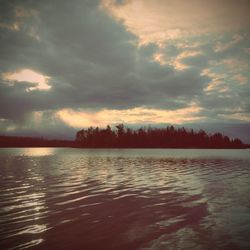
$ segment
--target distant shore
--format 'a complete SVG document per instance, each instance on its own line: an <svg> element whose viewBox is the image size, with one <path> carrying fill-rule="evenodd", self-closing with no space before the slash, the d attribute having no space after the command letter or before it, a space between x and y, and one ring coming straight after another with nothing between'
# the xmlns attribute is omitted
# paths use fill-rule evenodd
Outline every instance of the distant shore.
<svg viewBox="0 0 250 250"><path fill-rule="evenodd" d="M127 147L123 146L115 147L108 147L84 146L77 142L72 140L52 140L41 138L27 137L5 136L0 136L0 148L20 148L29 147L33 148L44 147L49 147L68 148L72 148L101 149L123 149L121 148L128 149L136 149L140 148L145 149L162 149L166 148L185 149L241 149L250 148L250 144L244 144L239 147L148 147L144 146L146 147L139 146L141 147L133 146Z"/></svg>
<svg viewBox="0 0 250 250"><path fill-rule="evenodd" d="M136 129L132 129L124 126L123 124L119 124L112 129L108 124L105 128L91 127L77 131L75 136L75 140L50 139L29 137L13 136L0 135L0 147L60 147L83 148L161 148L200 149L238 149L249 148L250 145L243 143L239 138L230 138L227 136L220 133L208 134L204 130L194 131L193 129L179 128L175 128L174 126L170 126L162 128L143 127Z"/></svg>

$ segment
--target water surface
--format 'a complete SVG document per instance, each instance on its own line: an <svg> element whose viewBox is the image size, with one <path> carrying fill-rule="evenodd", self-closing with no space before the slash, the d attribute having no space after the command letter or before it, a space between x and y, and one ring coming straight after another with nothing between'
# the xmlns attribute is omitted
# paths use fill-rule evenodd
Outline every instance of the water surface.
<svg viewBox="0 0 250 250"><path fill-rule="evenodd" d="M250 150L147 149L89 149L25 148L13 149L0 149L0 249L166 249L250 249L249 237L250 233Z"/></svg>

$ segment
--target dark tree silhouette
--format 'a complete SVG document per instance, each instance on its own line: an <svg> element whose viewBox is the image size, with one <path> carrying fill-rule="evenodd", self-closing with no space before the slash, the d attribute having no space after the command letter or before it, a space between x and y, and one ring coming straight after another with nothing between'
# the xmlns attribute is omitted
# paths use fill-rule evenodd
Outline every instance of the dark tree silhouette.
<svg viewBox="0 0 250 250"><path fill-rule="evenodd" d="M6 136L0 136L0 147L72 147L95 148L246 148L250 145L243 144L241 140L237 138L233 139L223 135L221 133L209 134L202 130L196 132L192 129L188 130L183 127L181 128L175 128L172 126L161 128L143 127L136 129L127 128L122 124L118 124L113 131L109 125L105 129L90 127L87 129L82 129L76 133L75 141L59 140L50 140L41 138Z"/></svg>
<svg viewBox="0 0 250 250"><path fill-rule="evenodd" d="M64 140L50 140L42 138L23 137L13 136L1 136L0 134L0 147L74 147L76 143L74 141Z"/></svg>
<svg viewBox="0 0 250 250"><path fill-rule="evenodd" d="M238 139L229 140L229 137L225 136L220 133L208 134L203 130L196 132L193 130L188 130L183 127L178 129L171 126L160 128L142 127L138 129L125 128L124 124L118 124L113 131L109 125L105 129L95 128L91 127L85 130L84 129L77 132L75 141L78 147L111 148L242 148L246 146Z"/></svg>

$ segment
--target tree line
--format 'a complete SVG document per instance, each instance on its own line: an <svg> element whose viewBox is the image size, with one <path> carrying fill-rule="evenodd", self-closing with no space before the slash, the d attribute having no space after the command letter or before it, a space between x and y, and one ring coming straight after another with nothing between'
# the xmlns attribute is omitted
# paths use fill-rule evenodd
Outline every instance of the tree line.
<svg viewBox="0 0 250 250"><path fill-rule="evenodd" d="M87 148L242 148L245 146L239 138L232 139L220 133L208 134L202 129L196 132L192 129L176 128L173 126L169 126L162 128L142 127L137 129L133 129L126 127L122 124L118 124L113 130L108 124L106 128L92 127L78 131L75 138L76 146Z"/></svg>
<svg viewBox="0 0 250 250"><path fill-rule="evenodd" d="M75 141L63 140L51 140L43 138L26 137L16 136L4 136L0 135L0 147L73 147L76 145Z"/></svg>

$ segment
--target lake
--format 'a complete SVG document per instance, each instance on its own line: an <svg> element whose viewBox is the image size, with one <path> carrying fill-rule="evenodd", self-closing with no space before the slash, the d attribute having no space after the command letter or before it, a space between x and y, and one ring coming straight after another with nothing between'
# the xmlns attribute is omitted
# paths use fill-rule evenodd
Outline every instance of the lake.
<svg viewBox="0 0 250 250"><path fill-rule="evenodd" d="M162 149L88 149L54 148L5 148L0 150L0 249L110 249L212 249L250 249L250 149L234 150Z"/></svg>

